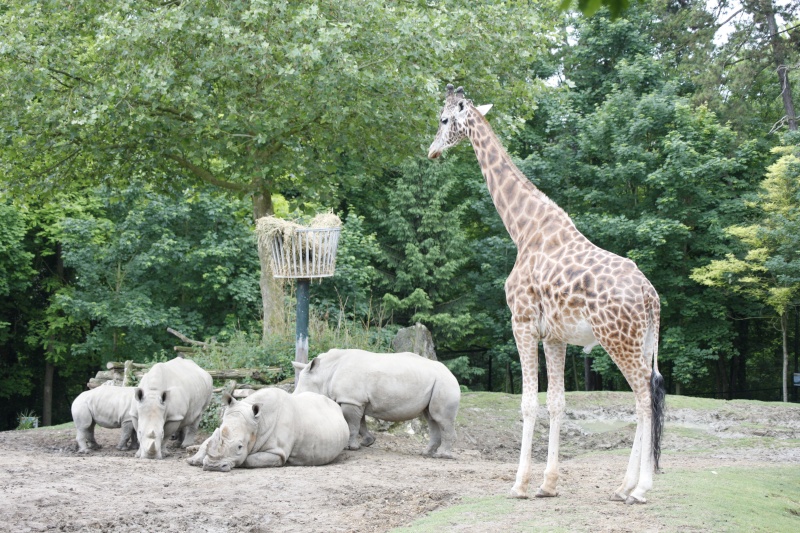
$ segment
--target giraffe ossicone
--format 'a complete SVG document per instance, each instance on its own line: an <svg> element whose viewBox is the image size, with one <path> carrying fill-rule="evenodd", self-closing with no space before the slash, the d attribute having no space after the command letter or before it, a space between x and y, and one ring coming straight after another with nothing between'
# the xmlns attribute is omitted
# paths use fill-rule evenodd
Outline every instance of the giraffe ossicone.
<svg viewBox="0 0 800 533"><path fill-rule="evenodd" d="M565 406L564 366L567 344L583 346L587 351L598 344L603 347L624 375L636 398L637 428L624 479L611 498L630 503L646 503L645 493L652 488L653 474L658 468L664 410L665 388L657 363L660 311L660 301L656 291L634 262L598 247L580 233L568 215L542 192L516 167L484 116L492 106L476 106L465 97L464 90L448 85L437 134L429 149L428 157L434 159L464 139L470 139L497 211L518 250L516 262L505 284L506 299L512 314L512 328L519 353L523 380L522 402L523 430L518 470L511 497L527 497L531 473L531 449L538 402L538 343L543 344L548 378L547 403L550 421L547 463L537 497L556 496L561 420Z"/></svg>

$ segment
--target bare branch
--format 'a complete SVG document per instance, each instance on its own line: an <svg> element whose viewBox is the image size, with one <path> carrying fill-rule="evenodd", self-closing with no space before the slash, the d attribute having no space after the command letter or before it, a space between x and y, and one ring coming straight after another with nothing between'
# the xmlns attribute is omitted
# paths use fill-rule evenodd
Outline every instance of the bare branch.
<svg viewBox="0 0 800 533"><path fill-rule="evenodd" d="M256 189L250 184L239 184L220 179L214 176L211 172L204 168L194 164L186 159L180 156L172 154L166 154L165 157L174 161L184 168L189 171L202 180L208 183L219 187L225 189L237 192L250 192Z"/></svg>

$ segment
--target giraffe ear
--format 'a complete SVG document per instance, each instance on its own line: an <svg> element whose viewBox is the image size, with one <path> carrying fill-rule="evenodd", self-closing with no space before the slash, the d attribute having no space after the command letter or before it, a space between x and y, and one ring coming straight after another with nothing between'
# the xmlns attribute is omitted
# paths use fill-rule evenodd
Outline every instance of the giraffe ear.
<svg viewBox="0 0 800 533"><path fill-rule="evenodd" d="M477 106L476 108L479 113L483 116L485 116L489 111L492 108L493 104L487 104L485 105Z"/></svg>

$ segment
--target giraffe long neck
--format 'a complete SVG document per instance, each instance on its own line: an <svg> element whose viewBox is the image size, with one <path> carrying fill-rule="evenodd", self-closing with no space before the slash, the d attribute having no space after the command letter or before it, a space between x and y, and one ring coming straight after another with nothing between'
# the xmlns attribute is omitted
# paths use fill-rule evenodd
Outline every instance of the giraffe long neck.
<svg viewBox="0 0 800 533"><path fill-rule="evenodd" d="M567 224L572 225L567 215L529 180L515 165L484 117L476 112L471 119L467 134L475 152L495 206L510 236L519 249L524 238L529 237L531 233L543 229L538 222L546 218L552 222L554 218L565 218Z"/></svg>

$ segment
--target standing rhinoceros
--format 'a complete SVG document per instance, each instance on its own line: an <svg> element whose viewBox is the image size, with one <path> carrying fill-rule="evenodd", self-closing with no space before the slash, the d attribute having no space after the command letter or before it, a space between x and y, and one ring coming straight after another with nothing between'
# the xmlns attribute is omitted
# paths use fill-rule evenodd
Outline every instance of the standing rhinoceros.
<svg viewBox="0 0 800 533"><path fill-rule="evenodd" d="M73 401L71 408L72 415L77 432L76 439L80 453L87 453L92 449L97 449L101 447L95 440L94 432L95 424L107 428L122 428L120 440L116 448L120 450L132 449L138 446L137 438L133 428L130 412L134 397L134 388L104 385L94 389L83 392Z"/></svg>
<svg viewBox="0 0 800 533"><path fill-rule="evenodd" d="M429 444L424 453L435 457L452 458L452 446L455 439L454 426L460 400L460 386L451 372L442 364L409 352L379 354L355 349L333 349L318 356L307 364L293 363L298 372L295 394L309 391L321 393L339 404L350 428L349 450L359 449L361 444L369 446L376 440L366 428L365 414L387 421L406 421L423 414L428 421L430 434ZM364 438L360 445L358 438L359 434Z"/></svg>
<svg viewBox="0 0 800 533"><path fill-rule="evenodd" d="M131 408L131 417L138 436L139 446L136 457L140 458L161 459L166 453L167 438L176 433L184 435L180 447L185 447L194 443L195 436L203 413L210 401L212 392L212 379L209 373L192 361L180 357L164 363L156 363L143 377L139 386L135 388L134 401Z"/></svg>
<svg viewBox="0 0 800 533"><path fill-rule="evenodd" d="M281 466L285 464L307 466L321 465L331 462L344 450L349 438L349 431L339 405L324 396L310 392L293 396L279 388L264 388L238 402L227 393L223 397L223 403L226 407L221 425L200 447L197 453L187 461L194 466L202 465L204 470L228 471L232 468L240 466L253 468Z"/></svg>

